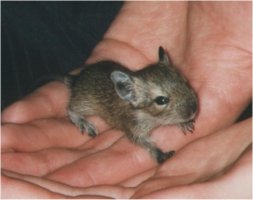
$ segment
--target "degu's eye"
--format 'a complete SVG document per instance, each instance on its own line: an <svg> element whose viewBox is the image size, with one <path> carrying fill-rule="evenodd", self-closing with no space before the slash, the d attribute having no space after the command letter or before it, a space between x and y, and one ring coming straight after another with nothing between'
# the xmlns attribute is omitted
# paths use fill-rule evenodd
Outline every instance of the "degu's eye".
<svg viewBox="0 0 253 200"><path fill-rule="evenodd" d="M154 100L157 105L164 105L169 103L169 98L164 96L159 96L154 99Z"/></svg>

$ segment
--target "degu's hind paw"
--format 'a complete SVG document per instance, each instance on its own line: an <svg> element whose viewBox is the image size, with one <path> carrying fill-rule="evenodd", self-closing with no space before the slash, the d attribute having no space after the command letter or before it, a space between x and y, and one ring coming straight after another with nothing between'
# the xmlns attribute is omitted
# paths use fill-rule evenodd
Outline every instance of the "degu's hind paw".
<svg viewBox="0 0 253 200"><path fill-rule="evenodd" d="M157 155L157 161L160 165L161 164L166 161L166 160L171 158L175 153L175 151L173 151L165 152L165 153L161 151L159 151Z"/></svg>

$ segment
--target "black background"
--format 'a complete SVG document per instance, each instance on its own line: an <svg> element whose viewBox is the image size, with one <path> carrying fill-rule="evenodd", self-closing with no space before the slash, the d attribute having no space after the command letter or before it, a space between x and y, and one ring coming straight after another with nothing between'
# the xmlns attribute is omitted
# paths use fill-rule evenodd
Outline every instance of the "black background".
<svg viewBox="0 0 253 200"><path fill-rule="evenodd" d="M72 2L5 2L1 1L1 39L2 57L1 61L2 75L2 95L1 108L3 108L27 94L30 93L37 80L41 77L45 77L51 74L60 74L68 72L75 68L79 67L87 58L96 44L101 40L103 35L106 31L124 2L88 2L82 1Z"/></svg>

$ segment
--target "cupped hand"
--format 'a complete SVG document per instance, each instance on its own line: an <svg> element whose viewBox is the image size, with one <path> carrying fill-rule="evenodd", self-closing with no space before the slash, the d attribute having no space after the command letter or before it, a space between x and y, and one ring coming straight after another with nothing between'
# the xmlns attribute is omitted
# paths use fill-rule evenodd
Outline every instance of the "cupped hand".
<svg viewBox="0 0 253 200"><path fill-rule="evenodd" d="M81 135L77 128L72 125L66 117L65 111L68 97L68 90L63 84L54 82L44 86L25 98L15 103L2 112L2 168L16 173L30 175L42 181L47 181L52 185L66 185L72 188L100 187L99 185L112 185L126 196L131 196L138 192L143 196L151 192L145 192L145 179L139 182L137 189L125 189L125 186L117 185L127 180L136 179L146 173L150 176L155 174L162 169L177 163L177 159L187 158L192 164L191 168L180 166L179 174L189 169L188 173L195 173L190 182L201 180L211 173L194 170L203 158L198 156L194 162L188 156L194 156L197 149L191 148L187 144L201 138L205 139L223 129L231 126L250 101L251 95L251 25L250 17L251 7L249 2L216 2L212 3L192 2L126 2L103 39L96 47L87 63L105 59L112 59L120 62L133 70L139 69L150 63L157 60L157 50L160 45L167 49L174 63L187 78L199 97L199 113L197 117L194 134L185 136L175 127L161 127L154 131L153 138L164 150L176 149L179 153L173 159L169 160L161 167L156 164L145 150L130 143L126 138L123 133L110 127L102 120L96 117L91 119L100 132L99 136L93 139L85 135ZM59 190L26 181L19 176L5 173L3 180L3 195L8 198L11 186L17 184L16 190L22 188L20 184L24 186L23 193L16 193L26 196L32 195L34 191L39 190L42 197L48 197L56 195L76 196L80 194L72 191L64 193ZM203 169L217 173L237 159L242 152L248 145L248 137L244 137L230 154L223 154L214 165L213 171L203 165ZM210 151L220 152L225 149L221 146L211 145ZM100 189L99 195L104 196L108 193L101 192L104 188ZM175 181L179 185L183 184L185 180ZM224 143L227 138L223 137ZM238 156L233 157L233 153Z"/></svg>
<svg viewBox="0 0 253 200"><path fill-rule="evenodd" d="M187 145L177 153L177 155L163 165L155 167L151 169L136 175L127 180L120 183L96 185L85 187L72 186L68 184L64 184L51 180L44 176L30 175L23 175L5 170L2 170L4 186L3 193L8 194L8 197L16 197L15 194L18 193L19 197L70 198L68 197L83 198L178 198L249 198L251 194L252 154L250 143L251 144L252 118L244 121L193 142ZM119 175L115 170L114 175ZM246 145L250 148L245 149Z"/></svg>

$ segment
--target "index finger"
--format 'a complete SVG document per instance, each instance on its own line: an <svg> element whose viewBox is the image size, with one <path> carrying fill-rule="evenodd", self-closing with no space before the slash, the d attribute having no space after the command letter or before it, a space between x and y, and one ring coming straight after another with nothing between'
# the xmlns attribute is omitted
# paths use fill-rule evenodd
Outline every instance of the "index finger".
<svg viewBox="0 0 253 200"><path fill-rule="evenodd" d="M4 110L2 114L2 122L15 123L24 123L38 119L45 118L65 116L65 110L67 103L68 95L68 91L66 86L59 82L52 82L45 85L35 91L29 95L11 105Z"/></svg>

